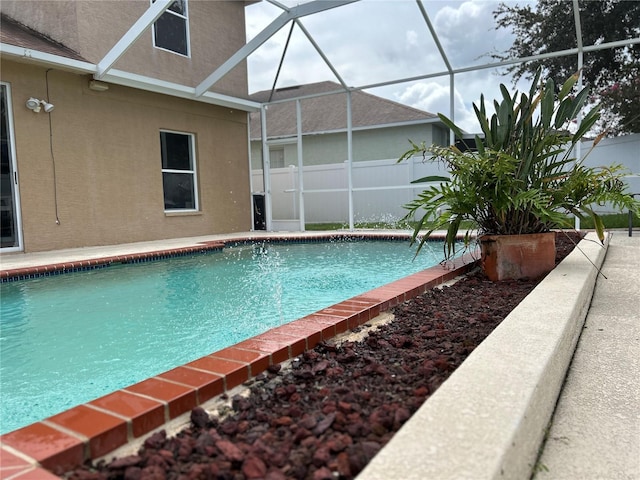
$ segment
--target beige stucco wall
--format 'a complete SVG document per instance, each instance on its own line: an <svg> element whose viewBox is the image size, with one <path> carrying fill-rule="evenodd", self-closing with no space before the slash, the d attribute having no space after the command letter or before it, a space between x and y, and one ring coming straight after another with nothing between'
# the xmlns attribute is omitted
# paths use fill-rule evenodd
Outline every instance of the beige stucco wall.
<svg viewBox="0 0 640 480"><path fill-rule="evenodd" d="M245 32L244 1L189 0L188 4L191 56L187 57L153 47L152 30L148 28L115 64L113 68L189 86L196 86L227 59L245 44ZM78 52L89 62L98 63L149 7L150 0L1 0L0 11ZM247 97L247 75L246 64L243 62L213 86L212 91L229 95Z"/></svg>
<svg viewBox="0 0 640 480"><path fill-rule="evenodd" d="M10 85L13 114L25 252L95 245L102 245L250 230L251 223L246 113L229 109L112 85L106 93L88 90L89 77L53 70L48 72L49 101L56 106L52 114L34 113L23 105L30 96L47 98L46 70L40 67L2 60L0 79ZM161 128L195 134L200 211L194 214L168 215L164 211L159 132ZM56 225L56 202L60 224Z"/></svg>
<svg viewBox="0 0 640 480"><path fill-rule="evenodd" d="M78 48L79 42L77 23L77 6L79 2L72 0L36 0L32 1L16 0L1 0L0 5L0 11L21 23L45 35L53 40L79 52Z"/></svg>

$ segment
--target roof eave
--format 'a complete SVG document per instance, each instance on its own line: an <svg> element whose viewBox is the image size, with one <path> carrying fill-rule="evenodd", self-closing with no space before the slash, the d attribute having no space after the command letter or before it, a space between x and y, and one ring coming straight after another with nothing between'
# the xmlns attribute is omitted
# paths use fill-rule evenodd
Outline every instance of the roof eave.
<svg viewBox="0 0 640 480"><path fill-rule="evenodd" d="M208 91L199 97L195 95L195 88L123 71L115 69L113 69L101 78L101 81L163 94L172 96L239 110L249 112L256 112L260 110L261 104L253 101Z"/></svg>
<svg viewBox="0 0 640 480"><path fill-rule="evenodd" d="M125 86L137 89L191 100L239 110L249 112L259 111L260 103L244 99L212 92L206 92L200 97L195 96L195 88L175 83L160 80L119 70L113 69L100 80L105 82ZM98 67L94 64L36 50L4 43L0 43L0 56L17 61L37 64L43 66L55 68L76 73L95 75Z"/></svg>
<svg viewBox="0 0 640 480"><path fill-rule="evenodd" d="M0 56L22 62L33 63L44 66L52 67L67 71L71 71L77 73L86 73L93 74L96 70L96 66L92 63L40 51L33 49L12 45L5 43L0 43Z"/></svg>

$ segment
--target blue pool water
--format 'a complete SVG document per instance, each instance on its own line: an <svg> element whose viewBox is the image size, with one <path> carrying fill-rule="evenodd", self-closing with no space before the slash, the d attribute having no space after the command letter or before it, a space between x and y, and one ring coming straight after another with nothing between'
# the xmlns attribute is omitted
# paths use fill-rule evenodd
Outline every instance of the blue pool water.
<svg viewBox="0 0 640 480"><path fill-rule="evenodd" d="M267 244L230 247L221 252L131 265L116 265L102 269L1 284L0 292L0 433L5 433L176 367L288 322L436 264L442 259L442 243L426 244L414 262L415 251L405 242L368 241L298 244Z"/></svg>

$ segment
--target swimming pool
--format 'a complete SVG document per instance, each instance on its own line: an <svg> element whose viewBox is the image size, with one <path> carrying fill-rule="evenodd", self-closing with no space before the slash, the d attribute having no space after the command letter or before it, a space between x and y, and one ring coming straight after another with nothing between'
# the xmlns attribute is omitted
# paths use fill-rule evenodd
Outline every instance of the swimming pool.
<svg viewBox="0 0 640 480"><path fill-rule="evenodd" d="M0 337L2 356L0 367L0 432L7 432L190 361L272 328L438 263L442 256L442 244L429 244L413 262L414 251L404 242L367 241L300 244L276 244L238 245L221 252L127 266L113 266L103 269L5 284L1 286Z"/></svg>

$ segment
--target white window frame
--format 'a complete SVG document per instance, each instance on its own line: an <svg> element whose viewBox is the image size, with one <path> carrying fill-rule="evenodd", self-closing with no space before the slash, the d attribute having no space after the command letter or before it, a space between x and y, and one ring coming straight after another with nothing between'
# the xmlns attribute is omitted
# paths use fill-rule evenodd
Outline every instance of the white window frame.
<svg viewBox="0 0 640 480"><path fill-rule="evenodd" d="M163 207L165 213L194 212L199 211L199 201L198 182L196 156L195 137L193 133L184 132L164 129L161 128L159 138L161 147L162 147L162 139L161 134L164 133L183 135L189 137L189 147L191 170L169 169L161 168L163 186L162 191ZM192 174L194 202L194 208L178 208L168 209L164 208L165 202L164 179L164 173ZM163 164L164 151L161 148L161 167Z"/></svg>
<svg viewBox="0 0 640 480"><path fill-rule="evenodd" d="M186 54L172 50L166 47L156 45L156 23L154 22L151 29L153 46L156 48L178 55L188 58L190 58L191 49L190 48L190 38L189 17L189 13L188 0L182 0L184 3L184 14L180 14L173 11L167 8L160 18L165 15L171 15L175 16L184 20L185 24L186 46ZM155 0L150 0L150 3L153 4Z"/></svg>

